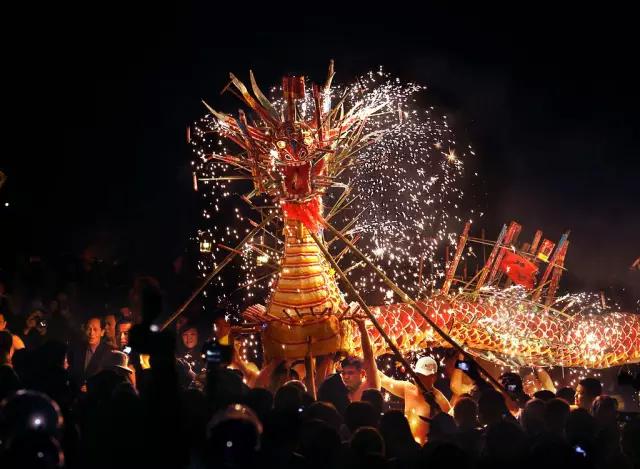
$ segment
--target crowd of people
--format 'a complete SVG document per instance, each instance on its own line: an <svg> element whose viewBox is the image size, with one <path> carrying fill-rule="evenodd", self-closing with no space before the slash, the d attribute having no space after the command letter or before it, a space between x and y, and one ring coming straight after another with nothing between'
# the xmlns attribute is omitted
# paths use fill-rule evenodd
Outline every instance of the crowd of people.
<svg viewBox="0 0 640 469"><path fill-rule="evenodd" d="M63 296L57 296L48 311L40 306L22 315L11 310L11 300L3 289L0 294L0 467L84 468L141 467L203 468L208 467L275 467L468 468L531 467L640 468L640 421L633 412L620 412L621 400L604 393L602 383L593 377L583 378L576 387L557 388L542 368L525 377L511 371L498 375L499 386L486 379L470 357L451 350L438 359L432 353L419 357L412 367L412 379L390 375L372 353L364 318L355 318L361 337L360 356L334 355L317 361L268 359L259 365L245 358L233 328L220 316L206 324L184 315L164 331L156 327L163 312L159 285L152 279L139 280L126 307L97 314L73 311ZM637 385L630 375L628 385Z"/></svg>

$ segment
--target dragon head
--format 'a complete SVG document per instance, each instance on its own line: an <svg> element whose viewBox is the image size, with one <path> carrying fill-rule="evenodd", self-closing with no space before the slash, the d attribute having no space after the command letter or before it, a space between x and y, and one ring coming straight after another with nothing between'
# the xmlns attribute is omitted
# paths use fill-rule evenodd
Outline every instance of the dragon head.
<svg viewBox="0 0 640 469"><path fill-rule="evenodd" d="M215 159L223 160L251 173L258 193L266 193L284 202L300 201L323 193L330 183L332 175L327 173L331 158L360 140L349 137L358 132L366 119L375 109L367 108L345 113L343 99L332 110L330 101L333 66L331 62L327 80L324 86L312 85L310 90L306 89L304 76L285 76L282 80L282 99L275 105L270 102L257 86L254 76L250 73L252 94L243 83L232 74L226 90L233 86L235 94L240 97L252 112L251 124L244 111L240 110L236 116L218 112L207 106L217 122L217 132L240 147L241 151L234 155L213 155ZM305 112L304 108L312 108L312 112Z"/></svg>
<svg viewBox="0 0 640 469"><path fill-rule="evenodd" d="M336 177L347 167L356 151L373 138L372 133L363 132L364 125L369 116L382 107L384 103L367 104L360 102L345 111L346 90L335 107L331 107L331 82L334 74L332 61L326 83L321 87L314 83L306 90L304 76L285 76L282 80L282 98L272 104L258 87L251 71L250 76L252 93L232 74L225 90L230 89L247 105L251 112L250 120L242 109L235 116L215 111L205 103L215 119L215 132L238 146L240 151L226 155L212 154L207 157L222 161L250 176L254 183L254 188L249 197L265 193L291 213L314 206L315 220L319 218L320 197L334 182Z"/></svg>

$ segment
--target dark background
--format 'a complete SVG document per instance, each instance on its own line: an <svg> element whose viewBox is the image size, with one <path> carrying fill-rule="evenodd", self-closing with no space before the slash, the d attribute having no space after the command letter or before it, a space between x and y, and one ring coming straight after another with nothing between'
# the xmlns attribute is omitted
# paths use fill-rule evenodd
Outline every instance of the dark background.
<svg viewBox="0 0 640 469"><path fill-rule="evenodd" d="M185 127L205 113L201 99L233 107L236 103L218 95L230 70L244 78L252 68L265 89L286 73L303 73L321 82L329 59L336 59L337 81L345 82L379 65L406 80L428 84L430 101L447 115L460 136L474 145L478 158L472 166L480 172L484 188L472 196L487 215L475 222L494 238L501 224L515 218L524 226L523 238L530 239L537 227L555 241L567 227L572 230L565 287L594 290L613 287L633 304L639 296L640 275L629 272L630 265L640 254L640 188L637 39L630 10L562 10L538 4L519 5L517 10L410 8L392 4L363 7L362 13L341 11L342 5L318 5L317 11L337 15L311 16L299 6L273 5L269 11L252 10L248 3L221 7L208 3L118 5L107 2L83 6L27 7L30 11L6 11L5 22L14 29L4 32L5 122L9 120L0 165L10 179L0 191L1 267L9 273L21 256L72 256L92 244L102 257L121 257L135 271L163 276L177 256L194 246L190 238L199 225L198 198L191 189L190 150L185 140Z"/></svg>

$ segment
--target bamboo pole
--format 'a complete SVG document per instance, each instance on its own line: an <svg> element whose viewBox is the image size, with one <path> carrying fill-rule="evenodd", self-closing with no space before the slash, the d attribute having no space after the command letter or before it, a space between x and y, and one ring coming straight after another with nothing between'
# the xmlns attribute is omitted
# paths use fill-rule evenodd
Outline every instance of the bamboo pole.
<svg viewBox="0 0 640 469"><path fill-rule="evenodd" d="M310 335L307 339L308 349L304 359L306 376L305 377L305 383L307 387L308 392L310 393L314 400L317 399L316 393L315 372L315 365L313 360L313 356L311 352L312 346L312 338Z"/></svg>
<svg viewBox="0 0 640 469"><path fill-rule="evenodd" d="M541 284L546 284L551 273L557 263L557 259L559 255L563 249L563 246L567 240L570 234L570 230L567 230L562 236L551 258L539 283ZM542 290L541 289L533 295L533 300L538 301L542 294Z"/></svg>
<svg viewBox="0 0 640 469"><path fill-rule="evenodd" d="M562 246L561 251L558 256L556 263L557 265L554 269L552 274L545 301L545 306L550 306L554 299L559 286L560 279L563 273L563 270L565 259L569 244L568 239Z"/></svg>
<svg viewBox="0 0 640 469"><path fill-rule="evenodd" d="M396 356L415 381L416 386L424 393L430 392L424 385L418 377L416 373L403 356L398 348L380 325L364 300L333 258L318 236L311 229L309 232L323 254L325 258L342 279L348 290L356 299L367 316L371 320L375 327ZM342 239L347 243L351 244L348 240ZM333 227L329 228L333 231ZM337 234L336 230L333 234Z"/></svg>
<svg viewBox="0 0 640 469"><path fill-rule="evenodd" d="M460 260L462 255L462 252L466 243L470 228L470 224L468 221L465 225L462 235L460 237L453 260L451 262L447 271L445 281L441 290L441 294L447 295L450 288L458 266Z"/></svg>
<svg viewBox="0 0 640 469"><path fill-rule="evenodd" d="M363 259L365 263L374 270L379 277L405 302L410 304L444 340L450 344L455 349L467 358L475 363L478 370L497 388L508 395L504 387L479 364L469 353L438 326L419 305L392 281L387 277L385 273L372 263L358 248L354 246L329 223L324 224L334 234L341 237L342 241L350 247L354 253ZM321 251L325 248L321 246ZM317 238L312 234L315 240ZM363 300L361 304L365 304Z"/></svg>
<svg viewBox="0 0 640 469"><path fill-rule="evenodd" d="M530 254L535 256L535 254L543 234L541 230L537 230L535 234L532 242L530 246L529 251Z"/></svg>
<svg viewBox="0 0 640 469"><path fill-rule="evenodd" d="M497 240L490 254L488 259L485 263L481 271L481 275L476 285L475 290L479 291L482 286L483 286L486 279L489 274L491 266L493 263L501 245L506 234L507 228L506 223L502 228Z"/></svg>
<svg viewBox="0 0 640 469"><path fill-rule="evenodd" d="M193 301L206 287L225 266L235 257L242 247L254 237L256 233L264 227L275 218L277 211L268 216L244 237L236 247L227 256L203 281L200 285L180 307L160 326L160 330L164 330L179 316L180 316Z"/></svg>
<svg viewBox="0 0 640 469"><path fill-rule="evenodd" d="M424 258L424 254L422 254L420 258L419 266L418 279L418 298L422 297L421 296L422 290L422 280L423 270Z"/></svg>

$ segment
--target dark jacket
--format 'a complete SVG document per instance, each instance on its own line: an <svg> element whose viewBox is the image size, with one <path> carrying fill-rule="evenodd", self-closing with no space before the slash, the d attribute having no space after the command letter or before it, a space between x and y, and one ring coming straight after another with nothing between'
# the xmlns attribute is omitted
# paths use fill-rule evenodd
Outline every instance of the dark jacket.
<svg viewBox="0 0 640 469"><path fill-rule="evenodd" d="M70 348L68 355L69 370L73 385L77 389L81 387L86 381L90 377L96 374L102 370L105 364L106 359L112 349L110 346L103 342L99 344L85 369L84 365L88 344L85 342Z"/></svg>

